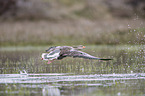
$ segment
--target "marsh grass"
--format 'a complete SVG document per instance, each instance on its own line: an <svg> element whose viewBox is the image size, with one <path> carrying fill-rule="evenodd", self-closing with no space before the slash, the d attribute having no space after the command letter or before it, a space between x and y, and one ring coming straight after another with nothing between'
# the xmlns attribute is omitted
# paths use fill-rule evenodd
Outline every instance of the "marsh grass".
<svg viewBox="0 0 145 96"><path fill-rule="evenodd" d="M71 58L69 57L62 60L55 61L51 64L48 65L46 61L41 61L40 58L41 51L41 47L37 48L35 46L33 50L33 51L29 51L21 52L23 51L4 52L4 49L2 53L1 51L1 56L2 60L0 62L2 71L1 69L0 73L2 74L11 73L19 73L21 69L22 70L26 70L29 73L66 73L85 74L89 74L91 73L96 74L94 73L100 74L119 73L132 73L130 72L139 73L137 72L141 73L145 72L144 67L144 57L143 46L128 46L124 47L120 46L106 46L106 48L104 44L104 46L88 46L88 48L84 50L84 51L93 55L96 56L104 58L113 58L113 60L111 61L106 62L93 60L87 60L79 58ZM34 50L38 50L36 51L35 52Z"/></svg>
<svg viewBox="0 0 145 96"><path fill-rule="evenodd" d="M40 54L44 51L41 51L47 48L47 47L19 47L12 47L10 48L4 47L0 49L0 63L0 74L4 75L7 74L11 74L10 76L14 74L20 75L20 71L25 70L29 74L33 74L25 77L6 77L0 79L5 81L7 83L0 84L0 95L7 96L5 95L18 96L31 96L33 95L38 96L45 95L43 96L55 94L57 96L63 95L68 96L75 95L79 96L90 95L90 94L95 96L99 94L100 95L114 95L118 94L133 95L144 95L144 85L145 85L143 77L138 74L145 73L144 54L144 46L140 45L135 45L131 46L127 45L111 46L100 45L98 46L86 46L86 49L82 50L95 56L106 58L113 58L113 60L107 62L92 60L87 60L79 58L65 58L62 60L55 61L51 64L48 65L47 62L40 60ZM41 74L50 73L66 73L65 75L59 76L52 76L53 78L49 75L39 76L35 76L34 74ZM122 76L125 74L136 74L134 79L130 79L133 77L128 77ZM102 77L106 74L111 74L112 77ZM118 77L114 75L119 73L122 77ZM87 79L86 81L82 79ZM95 79L96 80L90 80ZM77 80L79 81L74 81Z"/></svg>

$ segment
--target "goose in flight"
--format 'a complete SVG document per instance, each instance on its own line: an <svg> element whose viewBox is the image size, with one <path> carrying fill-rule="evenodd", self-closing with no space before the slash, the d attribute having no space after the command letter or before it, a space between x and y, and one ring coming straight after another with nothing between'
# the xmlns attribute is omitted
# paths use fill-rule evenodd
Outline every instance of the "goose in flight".
<svg viewBox="0 0 145 96"><path fill-rule="evenodd" d="M75 57L87 59L103 60L105 61L111 60L113 59L105 59L96 57L88 54L84 52L80 51L82 49L86 47L84 46L80 45L76 47L66 46L57 46L51 47L46 50L47 53L42 53L42 57L41 60L44 60L49 62L46 64L50 64L52 61L56 60L60 60L66 57L70 57L77 58Z"/></svg>

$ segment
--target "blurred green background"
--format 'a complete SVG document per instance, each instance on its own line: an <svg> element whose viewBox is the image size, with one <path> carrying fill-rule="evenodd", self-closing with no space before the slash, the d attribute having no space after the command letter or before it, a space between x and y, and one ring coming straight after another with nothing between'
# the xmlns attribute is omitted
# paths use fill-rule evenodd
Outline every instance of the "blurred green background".
<svg viewBox="0 0 145 96"><path fill-rule="evenodd" d="M145 0L0 0L0 46L14 46L37 45L39 46L46 45L89 45L106 44L110 45L123 44L144 44L145 42Z"/></svg>

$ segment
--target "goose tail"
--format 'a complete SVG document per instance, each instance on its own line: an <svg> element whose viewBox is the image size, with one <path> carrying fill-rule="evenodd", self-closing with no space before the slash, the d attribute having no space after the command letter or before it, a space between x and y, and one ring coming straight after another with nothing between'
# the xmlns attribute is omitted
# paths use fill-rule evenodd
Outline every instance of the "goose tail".
<svg viewBox="0 0 145 96"><path fill-rule="evenodd" d="M110 60L114 60L112 59L106 59L100 58L97 60L109 61Z"/></svg>

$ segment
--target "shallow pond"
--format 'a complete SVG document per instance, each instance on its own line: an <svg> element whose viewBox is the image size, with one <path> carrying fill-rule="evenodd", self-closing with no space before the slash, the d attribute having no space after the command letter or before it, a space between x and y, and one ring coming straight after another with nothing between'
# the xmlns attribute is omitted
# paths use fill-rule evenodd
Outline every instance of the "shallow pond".
<svg viewBox="0 0 145 96"><path fill-rule="evenodd" d="M115 46L108 46L102 45L100 46L87 46L83 51L95 56L105 58L113 58L113 60L106 62L95 60L87 60L79 58L65 58L62 60L55 61L51 64L47 64L47 62L41 60L41 53L48 47L33 47L29 46L25 47L1 47L0 50L0 95L3 96L11 95L18 96L58 96L89 96L87 95L94 96L145 96L145 55L144 50L145 52L145 46L141 45L127 46L129 45Z"/></svg>

